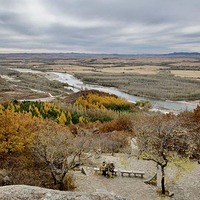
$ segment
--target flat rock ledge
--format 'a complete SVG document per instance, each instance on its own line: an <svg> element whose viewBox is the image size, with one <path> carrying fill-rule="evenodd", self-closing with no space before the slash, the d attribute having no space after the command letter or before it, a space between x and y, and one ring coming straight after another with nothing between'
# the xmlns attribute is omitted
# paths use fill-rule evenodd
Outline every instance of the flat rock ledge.
<svg viewBox="0 0 200 200"><path fill-rule="evenodd" d="M81 192L75 192L61 191L49 189L42 188L33 186L21 185L12 185L10 186L6 186L0 187L0 199L3 200L129 200L129 199L121 197L113 193L108 192L104 190L96 190L98 191L90 194Z"/></svg>

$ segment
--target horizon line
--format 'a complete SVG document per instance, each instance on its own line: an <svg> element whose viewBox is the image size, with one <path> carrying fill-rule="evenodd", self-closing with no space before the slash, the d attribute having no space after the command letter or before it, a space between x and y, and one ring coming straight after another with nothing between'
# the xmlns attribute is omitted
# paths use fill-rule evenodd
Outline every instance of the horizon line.
<svg viewBox="0 0 200 200"><path fill-rule="evenodd" d="M86 52L88 53L80 52L4 52L6 53L0 52L0 56L2 54L78 54L99 55L162 55L179 54L200 54L200 52L189 52L185 51L187 52L178 52L162 53L132 53L134 54L128 53L90 53Z"/></svg>

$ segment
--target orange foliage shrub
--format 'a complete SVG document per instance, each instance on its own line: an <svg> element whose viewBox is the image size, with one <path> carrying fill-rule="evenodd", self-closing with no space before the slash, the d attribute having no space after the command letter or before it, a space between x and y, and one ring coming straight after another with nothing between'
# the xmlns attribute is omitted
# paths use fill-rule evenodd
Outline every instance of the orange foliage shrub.
<svg viewBox="0 0 200 200"><path fill-rule="evenodd" d="M199 104L198 104L196 109L194 109L194 117L195 121L200 122L200 101Z"/></svg>
<svg viewBox="0 0 200 200"><path fill-rule="evenodd" d="M113 120L109 122L104 122L106 123L101 124L99 129L100 133L105 133L115 131L127 131L131 132L132 130L132 123L131 118L127 116L124 116L120 118L119 119Z"/></svg>

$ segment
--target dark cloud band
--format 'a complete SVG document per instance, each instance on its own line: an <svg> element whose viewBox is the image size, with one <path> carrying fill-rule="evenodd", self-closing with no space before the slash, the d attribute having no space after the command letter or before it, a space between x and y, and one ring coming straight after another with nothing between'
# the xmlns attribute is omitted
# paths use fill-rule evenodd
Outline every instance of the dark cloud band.
<svg viewBox="0 0 200 200"><path fill-rule="evenodd" d="M200 51L199 43L200 41L200 14L199 10L200 4L200 0L174 0L165 1L161 0L93 0L33 0L8 0L10 1L0 0L0 52L8 51L12 52L21 50L23 52L27 50L36 51L51 51L72 52L70 51L81 52L118 53L166 53L174 51Z"/></svg>

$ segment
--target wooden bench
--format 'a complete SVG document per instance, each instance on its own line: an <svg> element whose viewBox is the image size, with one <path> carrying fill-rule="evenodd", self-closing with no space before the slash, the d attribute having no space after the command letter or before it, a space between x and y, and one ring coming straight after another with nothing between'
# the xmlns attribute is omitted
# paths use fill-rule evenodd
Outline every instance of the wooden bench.
<svg viewBox="0 0 200 200"><path fill-rule="evenodd" d="M143 177L145 173L146 172L140 171L120 171L122 177L123 176L125 175L123 174L128 174L128 175L130 178L133 173L134 177L138 176L139 175L142 179Z"/></svg>
<svg viewBox="0 0 200 200"><path fill-rule="evenodd" d="M97 173L101 172L100 171L100 169L98 168L94 168L94 171ZM117 176L118 169L117 171L115 168L114 173L114 175Z"/></svg>

